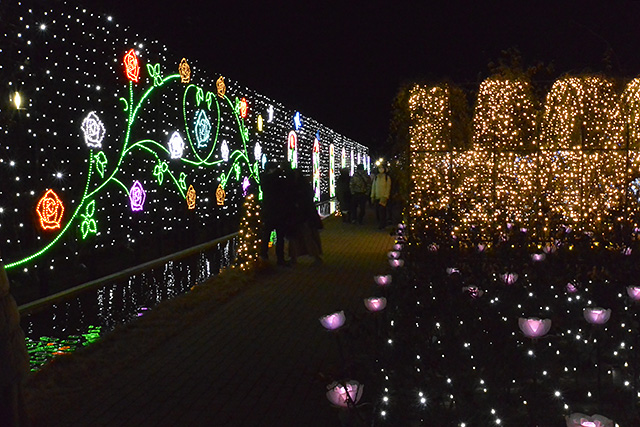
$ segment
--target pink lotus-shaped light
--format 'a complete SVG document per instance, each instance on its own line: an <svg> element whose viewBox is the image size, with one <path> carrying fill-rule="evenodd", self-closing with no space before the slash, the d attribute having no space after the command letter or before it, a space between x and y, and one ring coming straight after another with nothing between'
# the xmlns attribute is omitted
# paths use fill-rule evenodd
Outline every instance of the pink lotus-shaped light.
<svg viewBox="0 0 640 427"><path fill-rule="evenodd" d="M478 252L484 252L485 248L486 250L486 245L482 244L478 244L477 247Z"/></svg>
<svg viewBox="0 0 640 427"><path fill-rule="evenodd" d="M400 222L397 226L397 228L401 230L405 228L405 224L401 223Z"/></svg>
<svg viewBox="0 0 640 427"><path fill-rule="evenodd" d="M573 293L577 292L578 288L572 283L568 283L566 286L566 289L568 293Z"/></svg>
<svg viewBox="0 0 640 427"><path fill-rule="evenodd" d="M627 289L628 296L632 299L636 301L640 300L640 286L628 286Z"/></svg>
<svg viewBox="0 0 640 427"><path fill-rule="evenodd" d="M614 427L614 421L601 415L595 414L591 416L586 415L581 413L574 413L567 417L566 418L566 427Z"/></svg>
<svg viewBox="0 0 640 427"><path fill-rule="evenodd" d="M526 318L519 318L519 327L525 336L529 338L537 338L541 337L545 335L549 332L552 322L550 319Z"/></svg>
<svg viewBox="0 0 640 427"><path fill-rule="evenodd" d="M372 297L368 298L364 298L364 304L367 309L372 312L375 312L383 310L386 306L387 302L386 298L382 297Z"/></svg>
<svg viewBox="0 0 640 427"><path fill-rule="evenodd" d="M404 260L400 259L390 259L389 262L390 265L394 268L402 267L404 264Z"/></svg>
<svg viewBox="0 0 640 427"><path fill-rule="evenodd" d="M539 262L544 260L546 256L544 253L539 253L541 254L532 254L531 257L534 262Z"/></svg>
<svg viewBox="0 0 640 427"><path fill-rule="evenodd" d="M397 236L396 241L402 243L404 243L406 240L404 236Z"/></svg>
<svg viewBox="0 0 640 427"><path fill-rule="evenodd" d="M378 276L374 276L374 279L375 283L381 286L385 286L391 284L392 280L392 276L390 275L376 275Z"/></svg>
<svg viewBox="0 0 640 427"><path fill-rule="evenodd" d="M462 288L463 292L467 292L473 299L480 297L484 294L484 291L475 286L468 286Z"/></svg>
<svg viewBox="0 0 640 427"><path fill-rule="evenodd" d="M611 309L606 309L598 307L592 308L585 308L583 312L584 316L588 323L595 324L605 324L609 320L611 313Z"/></svg>
<svg viewBox="0 0 640 427"><path fill-rule="evenodd" d="M428 246L428 250L431 252L437 252L439 248L437 244L433 243L429 245Z"/></svg>
<svg viewBox="0 0 640 427"><path fill-rule="evenodd" d="M397 251L401 251L403 249L403 245L400 243L396 243L394 246L394 250Z"/></svg>
<svg viewBox="0 0 640 427"><path fill-rule="evenodd" d="M519 277L517 273L505 273L500 276L503 282L507 285L511 285L515 283Z"/></svg>
<svg viewBox="0 0 640 427"><path fill-rule="evenodd" d="M450 275L451 275L455 273L460 273L459 270L459 269L451 267L450 267L446 269L447 274Z"/></svg>
<svg viewBox="0 0 640 427"><path fill-rule="evenodd" d="M344 325L345 321L345 316L344 311L341 311L322 317L319 319L322 326L329 330L335 330L339 328Z"/></svg>
<svg viewBox="0 0 640 427"><path fill-rule="evenodd" d="M627 247L622 250L622 254L626 256L628 256L632 254L632 248Z"/></svg>
<svg viewBox="0 0 640 427"><path fill-rule="evenodd" d="M361 398L363 391L363 386L356 381L351 380L340 384L335 382L326 387L328 390L326 394L329 401L334 405L345 408L349 407L358 403Z"/></svg>
<svg viewBox="0 0 640 427"><path fill-rule="evenodd" d="M528 229L526 228L520 228L520 231L523 233L527 233L528 231Z"/></svg>
<svg viewBox="0 0 640 427"><path fill-rule="evenodd" d="M543 251L547 254L555 253L556 249L557 249L555 245L553 244L546 244L543 249Z"/></svg>
<svg viewBox="0 0 640 427"><path fill-rule="evenodd" d="M399 259L400 257L400 252L398 251L389 251L388 254L388 258L393 259Z"/></svg>

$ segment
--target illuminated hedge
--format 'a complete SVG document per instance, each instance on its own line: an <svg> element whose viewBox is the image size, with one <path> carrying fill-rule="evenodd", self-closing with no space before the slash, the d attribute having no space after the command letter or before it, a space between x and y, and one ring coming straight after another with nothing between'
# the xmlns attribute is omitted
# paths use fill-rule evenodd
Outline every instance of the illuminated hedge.
<svg viewBox="0 0 640 427"><path fill-rule="evenodd" d="M0 2L0 16L7 25L0 37L1 56L0 167L0 245L9 275L20 282L45 281L55 277L69 284L124 267L135 262L238 230L238 211L247 192L260 197L260 172L266 160L285 161L290 148L303 174L315 176L316 198L326 200L333 193L330 152L345 153L345 166L353 168L352 162L368 163L368 149L321 124L227 78L202 69L194 59L175 54L156 41L142 37L116 23L114 18L56 2L55 10L42 10L37 1ZM297 141L295 147L287 147L292 131Z"/></svg>
<svg viewBox="0 0 640 427"><path fill-rule="evenodd" d="M428 87L416 85L411 91L409 106L412 121L410 131L411 175L413 179L409 213L414 227L434 225L445 217L452 228L446 232L464 237L473 229L487 237L508 223L517 223L530 230L539 238L549 238L558 226L567 226L586 231L611 231L615 224L624 223L630 227L636 227L640 192L639 145L638 138L640 134L639 97L640 83L635 78L621 91L613 80L600 76L562 77L554 83L541 107L537 107L531 84L526 81L492 77L484 81L479 88L473 118L473 133L469 150L458 150L447 142L447 134L465 124L454 121L447 105L451 104L449 85Z"/></svg>

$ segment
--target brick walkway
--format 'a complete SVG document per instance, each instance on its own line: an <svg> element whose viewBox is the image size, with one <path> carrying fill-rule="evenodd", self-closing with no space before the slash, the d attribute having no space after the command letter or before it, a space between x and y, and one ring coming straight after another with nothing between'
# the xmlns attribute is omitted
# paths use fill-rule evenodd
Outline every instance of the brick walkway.
<svg viewBox="0 0 640 427"><path fill-rule="evenodd" d="M344 224L337 218L327 219L322 235L324 254L324 265L316 265L303 259L293 268L277 268L274 273L259 276L257 284L249 287L166 341L98 388L88 386L58 425L232 426L339 426L336 410L330 406L325 396L327 380L320 379L318 373L325 372L337 363L338 354L334 338L322 328L317 318L337 310L345 310L346 314L363 311L363 298L375 292L372 276L388 269L386 254L393 244L393 238L373 226L373 218L368 218L370 225L361 226Z"/></svg>

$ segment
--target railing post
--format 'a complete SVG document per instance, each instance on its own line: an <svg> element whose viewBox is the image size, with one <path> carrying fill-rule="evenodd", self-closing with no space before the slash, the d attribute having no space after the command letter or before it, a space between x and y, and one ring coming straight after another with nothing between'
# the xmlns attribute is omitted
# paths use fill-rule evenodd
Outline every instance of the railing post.
<svg viewBox="0 0 640 427"><path fill-rule="evenodd" d="M15 300L10 293L10 287L8 278L4 269L4 265L0 253L0 421L6 426L27 426L28 422L22 394L22 381L29 370L29 359L26 347L24 334L20 326L20 317Z"/></svg>

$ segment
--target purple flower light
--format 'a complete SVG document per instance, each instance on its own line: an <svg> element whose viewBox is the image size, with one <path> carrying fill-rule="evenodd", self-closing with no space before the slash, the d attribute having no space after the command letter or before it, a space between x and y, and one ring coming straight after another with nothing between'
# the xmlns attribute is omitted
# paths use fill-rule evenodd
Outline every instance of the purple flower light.
<svg viewBox="0 0 640 427"><path fill-rule="evenodd" d="M550 319L526 318L520 318L518 323L519 327L525 336L529 338L538 338L543 336L547 334L550 329L552 322Z"/></svg>
<svg viewBox="0 0 640 427"><path fill-rule="evenodd" d="M480 252L484 252L485 248L486 250L486 245L482 244L478 244L477 247L477 251Z"/></svg>
<svg viewBox="0 0 640 427"><path fill-rule="evenodd" d="M402 267L404 264L404 260L400 259L390 259L389 262L390 266L394 268Z"/></svg>
<svg viewBox="0 0 640 427"><path fill-rule="evenodd" d="M632 254L632 248L627 247L622 250L622 254L626 256L628 256Z"/></svg>
<svg viewBox="0 0 640 427"><path fill-rule="evenodd" d="M566 289L568 293L573 293L577 292L578 288L573 284L572 283L568 283L566 286Z"/></svg>
<svg viewBox="0 0 640 427"><path fill-rule="evenodd" d="M636 301L640 300L640 287L638 286L628 286L627 289L628 296L635 301Z"/></svg>
<svg viewBox="0 0 640 427"><path fill-rule="evenodd" d="M520 231L523 233L527 233L528 231L528 229L526 228L520 228Z"/></svg>
<svg viewBox="0 0 640 427"><path fill-rule="evenodd" d="M329 330L335 330L339 328L344 325L345 321L345 316L344 311L341 311L322 317L319 319L322 326Z"/></svg>
<svg viewBox="0 0 640 427"><path fill-rule="evenodd" d="M386 298L382 297L371 297L369 298L365 298L364 300L364 304L367 309L372 312L377 312L382 310L386 307L387 303L387 302Z"/></svg>
<svg viewBox="0 0 640 427"><path fill-rule="evenodd" d="M567 417L566 418L566 427L614 427L614 421L601 415L595 414L591 416L586 415L581 413L574 413Z"/></svg>
<svg viewBox="0 0 640 427"><path fill-rule="evenodd" d="M543 251L547 254L555 253L556 249L557 249L555 245L553 244L549 244L549 243L544 246Z"/></svg>
<svg viewBox="0 0 640 427"><path fill-rule="evenodd" d="M347 381L341 384L335 382L326 387L328 390L326 394L329 401L336 406L346 408L357 404L361 398L363 391L363 386L356 381L350 380L352 381Z"/></svg>
<svg viewBox="0 0 640 427"><path fill-rule="evenodd" d="M397 226L398 229L403 230L405 228L405 224L401 223L400 222Z"/></svg>
<svg viewBox="0 0 640 427"><path fill-rule="evenodd" d="M433 243L428 246L428 250L431 252L437 252L439 248L437 244Z"/></svg>
<svg viewBox="0 0 640 427"><path fill-rule="evenodd" d="M518 274L514 273L505 273L500 276L503 282L507 285L511 285L515 283L518 279Z"/></svg>
<svg viewBox="0 0 640 427"><path fill-rule="evenodd" d="M247 192L248 187L249 189L250 183L250 182L248 178L246 177L245 176L242 184L243 192L243 196L246 196Z"/></svg>
<svg viewBox="0 0 640 427"><path fill-rule="evenodd" d="M462 290L463 292L467 292L473 299L481 297L484 293L484 291L479 289L477 286L466 286L468 287L463 287Z"/></svg>
<svg viewBox="0 0 640 427"><path fill-rule="evenodd" d="M143 188L141 183L136 180L133 184L129 192L130 204L132 211L142 211L143 207L146 197L146 193Z"/></svg>
<svg viewBox="0 0 640 427"><path fill-rule="evenodd" d="M392 280L392 276L390 275L376 275L378 276L374 276L374 280L377 285L381 286L385 286L391 284Z"/></svg>
<svg viewBox="0 0 640 427"><path fill-rule="evenodd" d="M584 316L588 323L595 324L605 324L609 320L611 313L611 309L606 309L598 307L592 308L585 308L583 312Z"/></svg>

